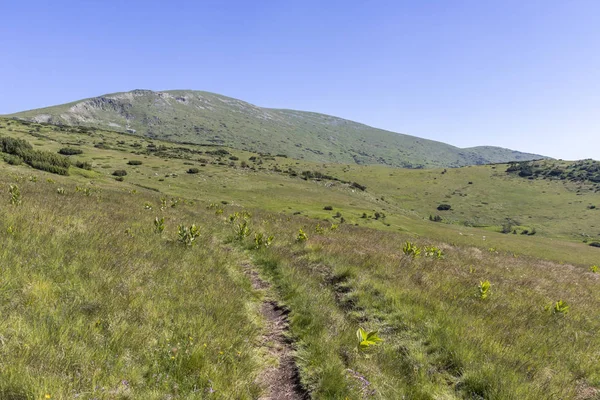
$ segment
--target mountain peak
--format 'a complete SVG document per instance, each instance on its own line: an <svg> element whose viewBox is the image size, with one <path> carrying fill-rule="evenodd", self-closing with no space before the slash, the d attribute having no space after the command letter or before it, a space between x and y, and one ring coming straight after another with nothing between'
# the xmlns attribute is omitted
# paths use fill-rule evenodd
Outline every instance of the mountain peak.
<svg viewBox="0 0 600 400"><path fill-rule="evenodd" d="M285 154L291 157L313 161L364 164L379 164L398 167L416 168L439 167L456 167L479 164L539 159L544 157L496 147L484 146L466 149L462 149L443 143L375 128L349 120L317 113L292 110L264 108L233 98L207 92L188 90L155 91L144 89L136 89L131 91L103 95L66 104L18 113L10 116L46 123L87 126L179 142L202 144L219 144L241 149L276 154Z"/></svg>

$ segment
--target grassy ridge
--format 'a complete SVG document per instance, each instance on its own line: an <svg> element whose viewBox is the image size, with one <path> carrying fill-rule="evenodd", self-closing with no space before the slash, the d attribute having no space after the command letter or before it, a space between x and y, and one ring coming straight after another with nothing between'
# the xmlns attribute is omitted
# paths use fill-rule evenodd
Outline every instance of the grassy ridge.
<svg viewBox="0 0 600 400"><path fill-rule="evenodd" d="M147 90L135 90L130 92L111 94L67 104L14 114L18 117L37 121L131 132L142 136L179 142L218 144L249 151L284 155L309 161L366 164L381 164L399 167L417 168L428 167L453 167L498 162L519 161L544 158L538 155L528 154L496 147L481 147L462 149L439 142L382 130L347 120L317 113L263 108L235 99L207 92L178 90L161 92L154 92Z"/></svg>

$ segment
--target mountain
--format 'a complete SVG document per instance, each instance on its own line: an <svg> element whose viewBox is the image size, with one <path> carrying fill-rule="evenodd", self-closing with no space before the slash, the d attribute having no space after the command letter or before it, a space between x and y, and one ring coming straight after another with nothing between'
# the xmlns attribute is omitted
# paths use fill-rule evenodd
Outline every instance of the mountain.
<svg viewBox="0 0 600 400"><path fill-rule="evenodd" d="M96 127L153 138L185 143L204 144L218 144L240 149L275 154L281 154L310 161L365 164L378 164L409 168L450 167L538 159L546 157L495 147L476 147L463 149L439 142L387 131L344 119L318 113L281 109L262 108L240 100L202 91L177 90L158 92L147 90L134 90L129 92L110 94L56 106L16 113L8 116L46 123Z"/></svg>

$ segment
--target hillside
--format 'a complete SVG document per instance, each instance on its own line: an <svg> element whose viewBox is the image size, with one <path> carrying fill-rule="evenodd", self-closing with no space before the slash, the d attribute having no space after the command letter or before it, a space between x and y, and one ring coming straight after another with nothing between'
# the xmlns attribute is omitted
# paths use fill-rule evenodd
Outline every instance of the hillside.
<svg viewBox="0 0 600 400"><path fill-rule="evenodd" d="M183 143L222 145L238 149L271 154L284 154L290 157L309 161L364 164L378 164L408 168L455 167L514 161L522 161L545 158L539 155L523 153L502 148L486 146L462 149L443 143L374 128L348 120L316 113L290 110L263 108L235 99L207 92L181 90L158 92L146 90L135 90L129 92L106 95L62 105L17 113L10 116L38 122L92 127L130 133L151 138Z"/></svg>
<svg viewBox="0 0 600 400"><path fill-rule="evenodd" d="M321 163L258 154L219 146L186 145L96 129L52 126L0 118L0 255L0 399L282 399L453 399L595 400L600 394L599 331L600 277L597 261L600 249L581 242L599 239L600 211L589 204L600 204L600 196L587 181L528 179L506 172L509 164L423 170ZM502 234L497 224L507 217L523 221L516 234ZM363 343L356 340L358 328L377 333L382 342ZM451 210L436 211L439 202L451 204ZM429 221L429 214L439 212L442 222ZM537 227L537 235L522 234L523 229ZM569 172L578 163L560 164Z"/></svg>

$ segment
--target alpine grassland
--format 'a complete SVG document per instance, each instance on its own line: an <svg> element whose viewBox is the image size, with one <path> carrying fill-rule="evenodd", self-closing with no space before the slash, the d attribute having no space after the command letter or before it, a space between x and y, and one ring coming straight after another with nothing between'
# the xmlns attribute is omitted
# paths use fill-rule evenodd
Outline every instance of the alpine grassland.
<svg viewBox="0 0 600 400"><path fill-rule="evenodd" d="M214 146L184 145L98 130L25 123L1 119L0 136L25 141L36 151L58 154L62 148L72 149L65 175L26 163L0 162L0 399L276 399L279 387L289 387L288 399L564 399L593 400L600 397L600 317L600 274L596 273L600 249L589 244L598 240L600 197L587 182L525 178L506 172L508 165L425 170L322 164ZM119 182L112 174L118 169L127 172ZM91 169L78 167L76 162L88 163ZM510 232L502 233L504 224L510 224Z"/></svg>
<svg viewBox="0 0 600 400"><path fill-rule="evenodd" d="M261 357L259 333L261 326L256 298L240 269L240 256L217 240L213 224L202 224L199 237L188 226L202 221L202 214L190 212L194 207L188 204L161 210L159 196L97 186L90 187L91 195L86 196L67 181L60 182L65 192L57 192L57 184L42 179L32 182L18 175L4 174L0 186L3 200L0 209L0 234L2 242L0 283L0 399L83 398L163 398L170 396L188 398L203 398L213 391L215 398L256 398L261 390L255 379L266 360ZM9 190L19 181L22 202L18 205L11 204ZM157 213L165 227L156 235ZM178 235L178 225L183 225L188 235ZM152 204L152 210L143 206L146 201Z"/></svg>

